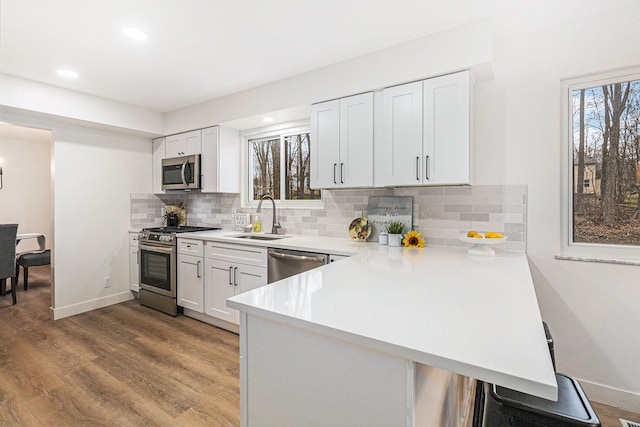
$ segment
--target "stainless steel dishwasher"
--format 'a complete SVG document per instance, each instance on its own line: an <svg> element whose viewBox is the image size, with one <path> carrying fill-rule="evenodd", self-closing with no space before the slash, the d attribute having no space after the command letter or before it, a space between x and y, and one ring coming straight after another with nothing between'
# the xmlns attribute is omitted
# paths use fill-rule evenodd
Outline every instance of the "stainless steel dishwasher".
<svg viewBox="0 0 640 427"><path fill-rule="evenodd" d="M329 255L325 254L307 252L282 249L268 248L268 283L272 283L279 280L304 272L329 263Z"/></svg>

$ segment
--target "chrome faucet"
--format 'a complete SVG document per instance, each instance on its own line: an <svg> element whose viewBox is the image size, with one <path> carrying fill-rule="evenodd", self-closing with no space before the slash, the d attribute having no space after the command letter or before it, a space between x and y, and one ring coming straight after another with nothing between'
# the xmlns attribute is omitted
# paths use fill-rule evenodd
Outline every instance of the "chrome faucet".
<svg viewBox="0 0 640 427"><path fill-rule="evenodd" d="M262 205L263 200L267 199L271 200L271 201L273 205L273 210L272 229L271 234L278 234L278 230L282 228L281 227L280 223L276 221L276 205L274 200L273 197L268 194L266 194L262 196L260 200L257 208L256 213L261 213L262 211L261 205Z"/></svg>

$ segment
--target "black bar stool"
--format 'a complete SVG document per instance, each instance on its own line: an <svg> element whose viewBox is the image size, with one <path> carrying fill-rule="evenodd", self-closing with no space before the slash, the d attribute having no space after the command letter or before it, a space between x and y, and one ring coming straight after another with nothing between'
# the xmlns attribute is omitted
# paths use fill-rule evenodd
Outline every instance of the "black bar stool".
<svg viewBox="0 0 640 427"><path fill-rule="evenodd" d="M577 380L565 375L556 373L556 378L558 385L558 401L555 402L487 383L484 384L484 400L482 408L482 420L481 427L506 427L510 426L531 427L600 427L601 424Z"/></svg>
<svg viewBox="0 0 640 427"><path fill-rule="evenodd" d="M474 404L473 427L576 427L600 427L601 423L577 380L565 375L556 373L556 378L558 385L558 401L555 402L480 381L476 381L476 391ZM544 329L554 370L555 366L554 342L547 324L543 322Z"/></svg>

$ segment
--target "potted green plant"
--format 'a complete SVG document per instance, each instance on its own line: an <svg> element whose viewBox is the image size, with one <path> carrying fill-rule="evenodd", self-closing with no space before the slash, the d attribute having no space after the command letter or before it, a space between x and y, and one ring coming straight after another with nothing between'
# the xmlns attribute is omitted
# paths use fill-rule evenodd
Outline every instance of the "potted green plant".
<svg viewBox="0 0 640 427"><path fill-rule="evenodd" d="M402 235L405 225L402 221L392 221L386 225L386 229L388 233L388 242L389 246L396 246L398 247L402 245Z"/></svg>

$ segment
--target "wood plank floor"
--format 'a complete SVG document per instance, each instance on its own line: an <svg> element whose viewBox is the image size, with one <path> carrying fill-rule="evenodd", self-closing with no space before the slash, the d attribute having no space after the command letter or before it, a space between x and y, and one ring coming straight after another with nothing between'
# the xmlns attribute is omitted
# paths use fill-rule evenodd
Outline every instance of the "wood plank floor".
<svg viewBox="0 0 640 427"><path fill-rule="evenodd" d="M68 425L169 426L239 426L239 353L238 336L183 316L175 318L141 306L132 301L56 321L48 319L50 300L50 269L46 267L30 268L29 291L23 292L21 282L18 287L18 304L12 307L10 294L0 299L0 426L64 426Z"/></svg>
<svg viewBox="0 0 640 427"><path fill-rule="evenodd" d="M18 304L12 307L10 294L0 299L0 426L66 426L71 425L124 426L239 426L239 384L238 339L236 335L183 316L175 318L141 306L132 301L56 321L50 320L48 314L50 303L50 269L45 267L30 267L30 283L28 292L22 291L22 283L18 287ZM592 402L604 427L620 427L618 417L640 423L640 415Z"/></svg>

